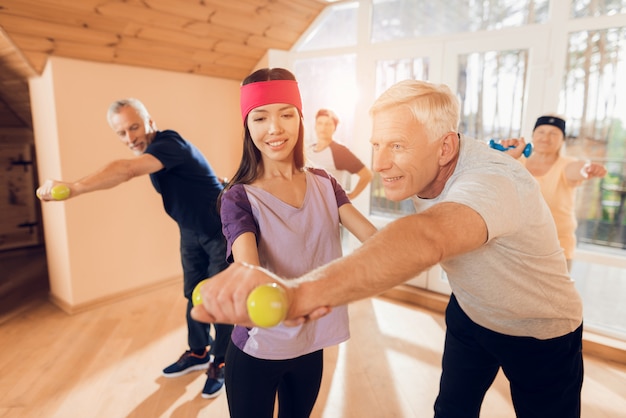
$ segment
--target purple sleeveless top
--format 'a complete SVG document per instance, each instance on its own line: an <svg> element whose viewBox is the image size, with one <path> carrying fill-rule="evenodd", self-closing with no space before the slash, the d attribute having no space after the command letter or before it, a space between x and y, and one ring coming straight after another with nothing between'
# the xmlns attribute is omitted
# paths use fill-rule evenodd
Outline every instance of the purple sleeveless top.
<svg viewBox="0 0 626 418"><path fill-rule="evenodd" d="M232 244L244 232L253 232L256 237L261 265L285 279L294 278L342 256L338 207L350 202L341 186L323 170L309 169L305 172L307 185L303 205L297 209L265 191L254 186L238 184L233 186L222 195L221 208L223 231L228 243L227 256L232 262ZM236 326L232 334L232 341L245 353L258 358L273 360L291 359L348 340L349 334L347 306L334 307L330 314L318 320L295 327L287 327L281 324L269 329Z"/></svg>

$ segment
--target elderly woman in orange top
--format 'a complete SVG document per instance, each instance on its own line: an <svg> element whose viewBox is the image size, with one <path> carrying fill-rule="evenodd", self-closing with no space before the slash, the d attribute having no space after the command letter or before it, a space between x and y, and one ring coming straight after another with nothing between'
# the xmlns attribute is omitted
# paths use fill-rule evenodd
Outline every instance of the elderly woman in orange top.
<svg viewBox="0 0 626 418"><path fill-rule="evenodd" d="M552 115L546 115L538 118L535 124L532 137L533 151L528 158L522 158L521 161L539 183L544 197L554 218L560 243L563 249L570 271L574 251L576 246L576 238L575 234L577 223L575 212L575 206L576 188L586 180L598 177L604 177L607 171L604 165L582 160L564 155L563 146L565 141L566 123L563 118Z"/></svg>

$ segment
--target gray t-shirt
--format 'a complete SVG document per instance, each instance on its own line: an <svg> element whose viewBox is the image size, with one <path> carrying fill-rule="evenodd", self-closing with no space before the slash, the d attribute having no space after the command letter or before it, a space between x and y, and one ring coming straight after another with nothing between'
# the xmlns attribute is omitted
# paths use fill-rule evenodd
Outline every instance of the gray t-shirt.
<svg viewBox="0 0 626 418"><path fill-rule="evenodd" d="M541 194L538 183L520 163L502 152L490 149L487 145L471 138L461 137L460 156L454 172L437 198L431 199L413 198L417 213L440 202L456 202L472 208L484 219L488 230L488 241L479 249L440 263L447 275L452 290L464 312L477 324L501 334L547 339L562 336L576 329L582 323L582 301L568 273L565 257L559 243L553 218Z"/></svg>

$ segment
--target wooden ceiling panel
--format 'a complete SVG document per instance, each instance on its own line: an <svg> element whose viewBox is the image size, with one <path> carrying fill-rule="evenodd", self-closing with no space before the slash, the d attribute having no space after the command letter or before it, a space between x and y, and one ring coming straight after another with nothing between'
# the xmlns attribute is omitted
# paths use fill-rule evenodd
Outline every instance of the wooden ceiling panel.
<svg viewBox="0 0 626 418"><path fill-rule="evenodd" d="M228 41L219 41L214 46L212 50L216 52L221 52L246 57L255 56L262 56L266 51L266 49L260 47L256 47L248 44L242 43L236 43Z"/></svg>
<svg viewBox="0 0 626 418"><path fill-rule="evenodd" d="M40 75L43 71L47 62L48 58L50 54L46 52L30 51L23 50L22 53L24 57L24 64L34 73Z"/></svg>
<svg viewBox="0 0 626 418"><path fill-rule="evenodd" d="M266 50L272 48L285 50L290 48L293 44L293 42L286 40L279 40L274 38L270 38L266 36L258 36L252 35L247 41L248 45Z"/></svg>
<svg viewBox="0 0 626 418"><path fill-rule="evenodd" d="M34 0L3 0L0 10L2 15L20 17L27 19L30 21L52 22L60 25L72 27L82 27L100 30L106 32L117 33L124 29L125 21L107 18L97 13L93 13L94 8L85 11L75 7L64 7L56 2Z"/></svg>
<svg viewBox="0 0 626 418"><path fill-rule="evenodd" d="M291 45L296 42L302 34L286 27L276 26L272 26L267 29L264 34L267 38L272 39L289 42L290 46Z"/></svg>
<svg viewBox="0 0 626 418"><path fill-rule="evenodd" d="M117 43L120 35L115 32L108 32L83 26L67 25L51 21L46 21L19 16L8 15L0 13L0 25L5 31L10 38L12 34L24 35L46 39L76 41L90 45L97 48Z"/></svg>
<svg viewBox="0 0 626 418"><path fill-rule="evenodd" d="M103 62L115 62L116 51L113 46L103 46L96 48L88 44L66 40L53 40L53 50L48 53L56 56L90 61Z"/></svg>
<svg viewBox="0 0 626 418"><path fill-rule="evenodd" d="M17 33L13 33L11 36L11 40L13 41L15 45L20 45L21 49L27 51L34 51L43 53L47 54L51 54L54 50L54 42L51 38L47 38L36 36L25 35Z"/></svg>
<svg viewBox="0 0 626 418"><path fill-rule="evenodd" d="M269 49L289 50L328 3L324 0L3 0L0 6L0 129L3 123L20 124L30 128L30 109L27 79L42 73L48 56L59 56L90 61L105 62L240 80L248 74Z"/></svg>
<svg viewBox="0 0 626 418"><path fill-rule="evenodd" d="M174 31L165 29L150 27L140 27L135 33L136 38L156 43L169 43L177 45L184 45L193 49L199 49L203 50L208 49L213 49L219 41L218 39L207 36L197 36L184 31Z"/></svg>
<svg viewBox="0 0 626 418"><path fill-rule="evenodd" d="M218 10L219 6L211 5L203 1L196 1L184 0L180 1L162 0L144 0L143 3L149 8L160 14L164 13L183 17L190 20L199 20L208 21L209 17Z"/></svg>
<svg viewBox="0 0 626 418"><path fill-rule="evenodd" d="M298 25L296 23L304 19L311 22L318 16L320 12L328 3L323 1L321 3L323 3L321 8L319 7L320 2L313 2L306 0L276 0L278 1L262 2L264 3L263 7L268 11L271 16L275 18L279 16L288 24Z"/></svg>
<svg viewBox="0 0 626 418"><path fill-rule="evenodd" d="M216 12L210 19L209 24L214 24L218 26L226 27L243 33L247 33L251 35L262 35L271 25L267 20L262 18L260 14L243 15L226 12Z"/></svg>
<svg viewBox="0 0 626 418"><path fill-rule="evenodd" d="M206 0L202 2L207 4L222 12L226 12L244 15L250 15L255 13L259 9L264 7L271 2L264 0L257 0L235 1L230 1L230 2L219 0Z"/></svg>
<svg viewBox="0 0 626 418"><path fill-rule="evenodd" d="M218 25L214 23L196 21L188 24L184 27L185 31L196 36L204 37L204 36L221 40L227 40L244 43L249 38L250 34L249 32L239 31L235 29Z"/></svg>
<svg viewBox="0 0 626 418"><path fill-rule="evenodd" d="M192 19L174 14L157 11L143 5L136 5L120 1L110 1L102 4L96 7L95 13L106 18L123 22L133 22L138 24L159 27L169 29L179 29L183 27L190 21L196 20L203 21L207 20L200 17L197 19Z"/></svg>

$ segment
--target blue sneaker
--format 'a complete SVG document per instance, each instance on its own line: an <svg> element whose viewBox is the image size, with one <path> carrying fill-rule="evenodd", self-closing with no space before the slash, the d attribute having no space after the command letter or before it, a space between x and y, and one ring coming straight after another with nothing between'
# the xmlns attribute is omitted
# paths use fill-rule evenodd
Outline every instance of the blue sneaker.
<svg viewBox="0 0 626 418"><path fill-rule="evenodd" d="M217 397L221 392L224 386L224 368L225 364L221 362L218 366L213 362L211 362L207 370L207 379L202 392L201 396L206 399Z"/></svg>
<svg viewBox="0 0 626 418"><path fill-rule="evenodd" d="M164 369L162 374L166 377L176 377L181 376L195 370L203 370L209 368L210 355L206 349L203 355L196 354L189 350L186 350L177 361Z"/></svg>

